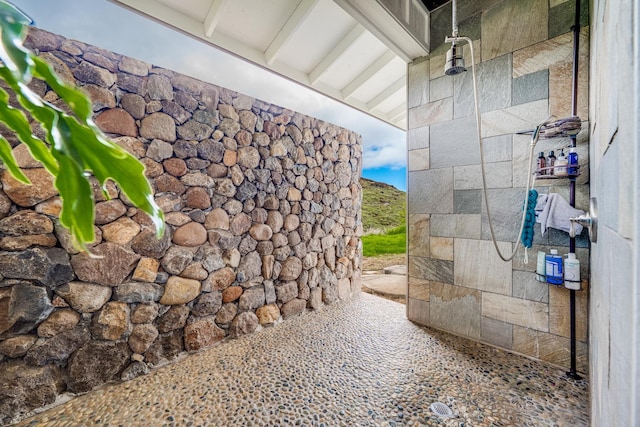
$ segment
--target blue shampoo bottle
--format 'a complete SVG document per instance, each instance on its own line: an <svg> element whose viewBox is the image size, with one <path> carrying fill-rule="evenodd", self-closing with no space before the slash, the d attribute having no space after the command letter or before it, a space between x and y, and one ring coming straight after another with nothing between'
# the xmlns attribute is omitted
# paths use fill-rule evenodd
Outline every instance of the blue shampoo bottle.
<svg viewBox="0 0 640 427"><path fill-rule="evenodd" d="M563 260L556 249L551 249L549 254L546 255L546 276L547 282L556 285L563 285Z"/></svg>

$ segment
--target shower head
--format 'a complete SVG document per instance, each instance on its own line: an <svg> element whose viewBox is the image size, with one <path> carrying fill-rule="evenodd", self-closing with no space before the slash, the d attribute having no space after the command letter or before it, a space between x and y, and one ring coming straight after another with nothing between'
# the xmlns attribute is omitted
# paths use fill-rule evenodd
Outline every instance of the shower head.
<svg viewBox="0 0 640 427"><path fill-rule="evenodd" d="M456 75L466 71L464 64L464 59L462 54L462 50L457 46L455 41L454 41L451 48L447 52L446 56L445 71L445 75Z"/></svg>
<svg viewBox="0 0 640 427"><path fill-rule="evenodd" d="M462 53L462 51L457 48L458 33L457 12L457 4L456 0L452 0L452 37L445 37L445 43L452 42L452 47L448 50L446 55L445 72L446 75L455 75L466 71L464 64L464 59Z"/></svg>

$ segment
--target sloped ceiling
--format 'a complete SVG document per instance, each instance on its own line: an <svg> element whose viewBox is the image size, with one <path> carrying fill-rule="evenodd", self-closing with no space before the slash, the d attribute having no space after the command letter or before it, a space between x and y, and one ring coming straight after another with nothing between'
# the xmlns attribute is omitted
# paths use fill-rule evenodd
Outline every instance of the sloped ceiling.
<svg viewBox="0 0 640 427"><path fill-rule="evenodd" d="M374 0L111 0L114 2L306 86L405 130L407 122L406 64L413 59L428 54L428 43L426 35L420 40L408 32L397 17L392 16L381 2ZM428 21L428 12L420 5L419 12L424 14L421 18ZM416 9L417 0L403 0Z"/></svg>

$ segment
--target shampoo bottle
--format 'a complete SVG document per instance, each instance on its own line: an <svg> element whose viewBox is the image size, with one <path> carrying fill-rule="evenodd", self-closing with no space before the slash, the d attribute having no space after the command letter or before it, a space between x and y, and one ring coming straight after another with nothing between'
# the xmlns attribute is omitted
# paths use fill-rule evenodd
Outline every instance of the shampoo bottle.
<svg viewBox="0 0 640 427"><path fill-rule="evenodd" d="M566 177L567 175L567 168L568 162L563 150L561 150L561 152L558 157L555 163L555 175L559 177Z"/></svg>
<svg viewBox="0 0 640 427"><path fill-rule="evenodd" d="M547 282L556 285L563 285L563 260L556 249L551 249L549 254L546 255L546 274Z"/></svg>
<svg viewBox="0 0 640 427"><path fill-rule="evenodd" d="M576 253L569 253L564 263L564 284L565 288L575 290L580 290L581 285L580 278L580 262L576 257Z"/></svg>
<svg viewBox="0 0 640 427"><path fill-rule="evenodd" d="M578 156L577 152L576 147L570 147L568 157L568 165L567 170L568 176L577 176L578 174Z"/></svg>
<svg viewBox="0 0 640 427"><path fill-rule="evenodd" d="M547 160L547 167L551 169L548 169L548 175L554 175L554 169L556 158L554 154L554 151L550 151Z"/></svg>
<svg viewBox="0 0 640 427"><path fill-rule="evenodd" d="M537 159L537 163L538 175L545 175L547 174L547 170L545 169L546 165L546 159L544 155L544 152L540 152L538 157Z"/></svg>

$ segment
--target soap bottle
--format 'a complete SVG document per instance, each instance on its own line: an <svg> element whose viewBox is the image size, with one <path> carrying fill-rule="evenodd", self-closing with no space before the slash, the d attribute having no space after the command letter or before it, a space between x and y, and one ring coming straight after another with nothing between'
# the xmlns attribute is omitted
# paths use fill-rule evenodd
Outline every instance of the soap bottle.
<svg viewBox="0 0 640 427"><path fill-rule="evenodd" d="M556 285L563 285L563 260L556 249L551 249L549 254L546 255L546 274L547 282Z"/></svg>
<svg viewBox="0 0 640 427"><path fill-rule="evenodd" d="M556 159L555 154L554 156L554 151L550 151L546 163L548 168L548 175L554 175L554 167Z"/></svg>
<svg viewBox="0 0 640 427"><path fill-rule="evenodd" d="M555 163L555 175L559 177L566 177L567 175L567 168L568 162L563 150L561 150L561 152L558 157Z"/></svg>
<svg viewBox="0 0 640 427"><path fill-rule="evenodd" d="M536 271L536 280L539 282L546 282L546 253L543 251L538 251Z"/></svg>
<svg viewBox="0 0 640 427"><path fill-rule="evenodd" d="M546 159L544 155L544 152L540 152L538 157L537 160L537 166L538 174L541 175L546 175L548 170L544 169L546 166Z"/></svg>
<svg viewBox="0 0 640 427"><path fill-rule="evenodd" d="M568 253L567 258L564 262L564 284L565 288L575 290L580 290L581 285L580 276L580 262L576 257L576 253Z"/></svg>
<svg viewBox="0 0 640 427"><path fill-rule="evenodd" d="M570 147L569 149L568 160L568 165L567 170L568 176L577 176L578 174L578 156L577 152L576 147Z"/></svg>

